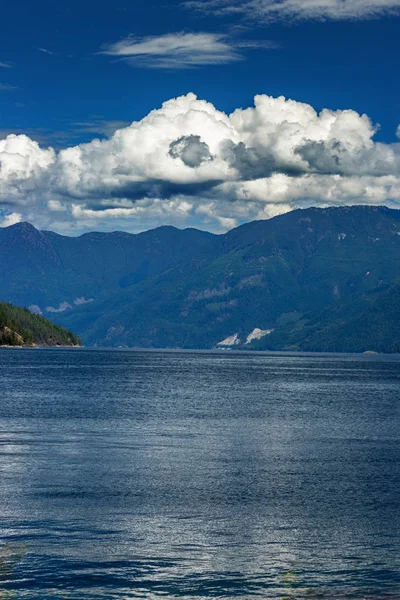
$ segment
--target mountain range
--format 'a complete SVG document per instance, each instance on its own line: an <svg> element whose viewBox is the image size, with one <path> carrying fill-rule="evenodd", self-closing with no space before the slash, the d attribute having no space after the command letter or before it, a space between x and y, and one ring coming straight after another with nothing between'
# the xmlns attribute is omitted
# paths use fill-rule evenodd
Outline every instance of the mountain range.
<svg viewBox="0 0 400 600"><path fill-rule="evenodd" d="M180 230L173 227L162 227L136 235L122 232L85 234L79 237L68 237L47 231L39 231L26 222L0 229L0 300L27 307L76 333L86 345L117 347L244 348L248 349L365 352L400 352L400 211L383 207L357 206L321 209L313 208L294 211L268 220L249 223L219 235L193 229Z"/></svg>

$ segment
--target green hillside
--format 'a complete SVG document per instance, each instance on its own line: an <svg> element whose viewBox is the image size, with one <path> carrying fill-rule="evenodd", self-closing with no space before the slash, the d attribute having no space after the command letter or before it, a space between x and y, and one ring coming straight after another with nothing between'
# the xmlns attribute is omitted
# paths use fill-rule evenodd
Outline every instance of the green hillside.
<svg viewBox="0 0 400 600"><path fill-rule="evenodd" d="M60 326L52 323L40 315L34 314L27 309L14 306L10 304L0 303L0 345L13 346L32 346L36 345L45 346L73 346L80 345L79 339L72 333Z"/></svg>
<svg viewBox="0 0 400 600"><path fill-rule="evenodd" d="M234 347L247 349L335 351L342 352L371 350L392 352L399 346L400 334L397 325L400 308L396 303L394 287L392 305L385 294L400 276L400 211L383 208L354 207L350 208L313 209L296 211L270 220L250 223L215 238L186 260L123 290L118 290L108 297L60 314L55 317L62 324L81 333L87 345L204 348L212 348L235 336ZM273 332L259 341L247 342L254 329Z"/></svg>
<svg viewBox="0 0 400 600"><path fill-rule="evenodd" d="M189 348L231 347L248 349L356 352L361 351L395 352L400 349L400 285L400 211L381 207L354 206L323 209L312 208L294 211L268 220L248 223L221 235L164 227L137 235L124 233L91 233L75 238L39 231L27 223L20 223L0 230L0 298L5 302L26 306L79 335L86 346L108 347Z"/></svg>
<svg viewBox="0 0 400 600"><path fill-rule="evenodd" d="M364 295L330 306L323 310L315 311L303 315L295 314L286 323L280 322L271 334L252 343L251 349L260 350L283 350L317 352L363 352L370 351L388 353L400 353L400 283L397 282L390 286L380 286Z"/></svg>

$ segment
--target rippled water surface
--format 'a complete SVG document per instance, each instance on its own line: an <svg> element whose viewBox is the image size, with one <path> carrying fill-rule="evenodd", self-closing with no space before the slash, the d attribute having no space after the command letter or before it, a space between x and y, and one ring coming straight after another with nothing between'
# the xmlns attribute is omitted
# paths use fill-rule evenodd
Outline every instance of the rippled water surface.
<svg viewBox="0 0 400 600"><path fill-rule="evenodd" d="M325 598L400 598L400 357L338 356L282 356L254 354L2 349L0 353L0 599L49 599L212 598Z"/></svg>

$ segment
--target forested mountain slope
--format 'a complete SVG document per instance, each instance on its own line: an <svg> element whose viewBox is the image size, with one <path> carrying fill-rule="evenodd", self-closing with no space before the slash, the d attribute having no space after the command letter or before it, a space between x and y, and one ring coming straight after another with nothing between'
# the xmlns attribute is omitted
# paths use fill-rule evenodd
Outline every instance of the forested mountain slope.
<svg viewBox="0 0 400 600"><path fill-rule="evenodd" d="M32 313L27 309L0 302L0 345L19 346L30 346L34 345L49 346L76 346L80 345L80 341L74 334L38 315Z"/></svg>
<svg viewBox="0 0 400 600"><path fill-rule="evenodd" d="M372 350L395 351L398 347L399 333L396 327L398 279L400 275L400 211L379 207L358 206L299 210L268 220L248 223L220 236L191 229L183 231L167 227L136 235L120 233L106 234L87 234L78 238L69 238L46 232L37 232L31 225L21 224L0 231L0 259L3 266L6 253L8 273L0 273L0 283L3 287L3 299L12 300L17 296L27 305L35 305L58 322L79 333L86 344L105 346L174 347L193 348L230 347L245 348L356 351ZM30 260L24 262L22 253L16 266L12 248L21 244L21 236ZM368 332L362 324L369 322Z"/></svg>

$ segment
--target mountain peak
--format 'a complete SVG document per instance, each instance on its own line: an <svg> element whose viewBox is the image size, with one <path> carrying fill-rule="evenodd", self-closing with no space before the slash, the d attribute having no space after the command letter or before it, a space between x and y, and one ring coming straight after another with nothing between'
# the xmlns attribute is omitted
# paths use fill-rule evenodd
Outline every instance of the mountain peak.
<svg viewBox="0 0 400 600"><path fill-rule="evenodd" d="M6 227L0 229L1 233L5 236L5 239L9 239L32 240L38 240L44 237L43 236L42 232L29 222L25 221L22 221Z"/></svg>
<svg viewBox="0 0 400 600"><path fill-rule="evenodd" d="M7 239L24 240L30 242L39 243L43 243L44 236L42 232L34 227L31 223L24 221L17 223L2 229Z"/></svg>
<svg viewBox="0 0 400 600"><path fill-rule="evenodd" d="M22 231L38 231L32 224L26 221L22 221L17 223L16 223L5 228L5 229L24 232Z"/></svg>

